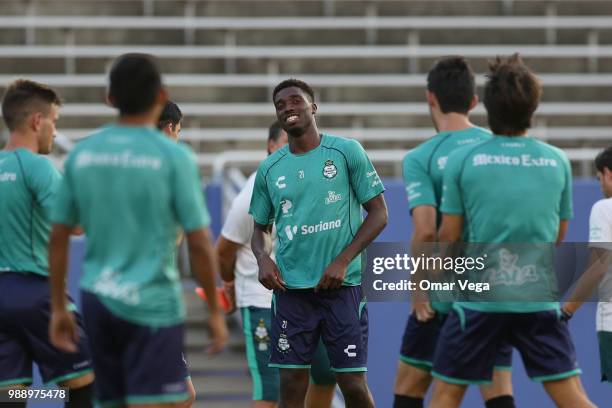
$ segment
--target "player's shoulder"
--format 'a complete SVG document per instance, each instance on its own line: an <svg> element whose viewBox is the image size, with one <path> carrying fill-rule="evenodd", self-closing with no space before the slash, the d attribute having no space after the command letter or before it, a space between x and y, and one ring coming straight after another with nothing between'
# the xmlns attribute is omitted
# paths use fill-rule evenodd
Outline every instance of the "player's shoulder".
<svg viewBox="0 0 612 408"><path fill-rule="evenodd" d="M321 145L324 147L338 150L344 153L350 154L355 152L364 150L361 144L358 140L351 138L344 137L325 133L322 136Z"/></svg>
<svg viewBox="0 0 612 408"><path fill-rule="evenodd" d="M34 153L26 149L19 149L15 151L19 161L21 161L25 171L28 172L44 172L48 173L51 172L56 173L57 171L55 165L49 157L39 154Z"/></svg>
<svg viewBox="0 0 612 408"><path fill-rule="evenodd" d="M592 213L597 214L607 215L610 218L612 218L612 197L608 198L604 198L599 200L593 204L592 209Z"/></svg>
<svg viewBox="0 0 612 408"><path fill-rule="evenodd" d="M404 165L417 164L421 164L426 165L436 148L444 139L444 133L438 133L426 140L421 143L414 148L407 152L403 159Z"/></svg>
<svg viewBox="0 0 612 408"><path fill-rule="evenodd" d="M535 146L540 149L551 153L563 159L563 160L567 160L567 155L562 149L534 137L529 137L529 139L533 144Z"/></svg>
<svg viewBox="0 0 612 408"><path fill-rule="evenodd" d="M289 150L289 145L285 144L284 146L278 149L263 160L260 163L258 167L258 172L263 172L264 176L270 168L277 164L282 160L288 156Z"/></svg>

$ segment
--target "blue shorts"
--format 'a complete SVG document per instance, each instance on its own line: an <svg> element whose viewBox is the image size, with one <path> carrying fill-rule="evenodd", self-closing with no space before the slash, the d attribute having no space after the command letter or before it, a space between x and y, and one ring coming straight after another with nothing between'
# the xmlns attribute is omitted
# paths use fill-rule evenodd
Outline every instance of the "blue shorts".
<svg viewBox="0 0 612 408"><path fill-rule="evenodd" d="M520 352L528 376L535 381L550 381L563 379L582 373L577 365L574 346L571 340L567 323L560 320L560 314L558 310L524 313L480 312L455 305L441 331L434 359L433 376L446 382L465 385L487 383L491 381L497 353L501 345L506 341Z"/></svg>
<svg viewBox="0 0 612 408"><path fill-rule="evenodd" d="M47 383L57 383L82 376L92 371L89 348L83 329L81 316L75 312L75 316L80 334L77 353L67 353L59 350L52 345L49 340L50 306L50 290L47 278L36 274L28 273L2 272L0 278L0 387L17 384L30 384L33 380L32 365L34 361L39 367L43 381Z"/></svg>
<svg viewBox="0 0 612 408"><path fill-rule="evenodd" d="M419 322L413 312L409 317L403 337L400 354L400 360L407 364L426 371L430 371L433 366L434 357L440 333L444 324L447 319L448 314L436 312L434 318L426 322ZM508 343L504 343L497 352L495 363L495 369L502 370L511 370L512 364L512 348Z"/></svg>
<svg viewBox="0 0 612 408"><path fill-rule="evenodd" d="M344 286L338 289L322 291L315 293L313 289L291 289L284 291L275 291L273 298L272 309L271 351L270 366L281 368L311 368L311 362L321 338L325 346L330 362L332 371L341 372L367 371L368 316L366 303L361 286Z"/></svg>
<svg viewBox="0 0 612 408"><path fill-rule="evenodd" d="M90 342L96 379L94 383L96 398L102 407L132 404L151 404L184 401L188 396L185 379L188 375L182 353L183 349L184 330L182 324L166 327L149 327L129 322L114 315L106 308L94 294L83 291L82 296L85 327Z"/></svg>

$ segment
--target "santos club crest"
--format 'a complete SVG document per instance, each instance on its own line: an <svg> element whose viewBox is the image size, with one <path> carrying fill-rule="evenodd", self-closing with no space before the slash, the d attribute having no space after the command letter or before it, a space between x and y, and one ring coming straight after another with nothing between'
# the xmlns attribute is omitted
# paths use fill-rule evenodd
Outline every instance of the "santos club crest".
<svg viewBox="0 0 612 408"><path fill-rule="evenodd" d="M332 160L327 160L325 163L323 170L323 174L325 178L331 179L335 177L337 173L337 168L334 164Z"/></svg>

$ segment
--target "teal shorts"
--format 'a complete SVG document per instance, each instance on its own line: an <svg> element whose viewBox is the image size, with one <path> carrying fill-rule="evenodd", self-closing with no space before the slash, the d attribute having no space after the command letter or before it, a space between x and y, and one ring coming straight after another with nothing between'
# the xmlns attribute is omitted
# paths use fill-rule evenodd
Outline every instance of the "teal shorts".
<svg viewBox="0 0 612 408"><path fill-rule="evenodd" d="M271 345L270 341L271 313L271 308L246 307L240 308L243 324L248 365L253 384L252 400L278 401L279 397L279 373L278 368L268 367ZM329 359L323 344L321 340L313 358L311 369L311 382L317 385L336 385L335 375L331 370Z"/></svg>

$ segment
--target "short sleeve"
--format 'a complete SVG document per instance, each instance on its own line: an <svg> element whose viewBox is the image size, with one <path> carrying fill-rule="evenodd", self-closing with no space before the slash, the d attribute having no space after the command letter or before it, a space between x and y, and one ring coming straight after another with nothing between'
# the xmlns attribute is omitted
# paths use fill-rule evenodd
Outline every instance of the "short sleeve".
<svg viewBox="0 0 612 408"><path fill-rule="evenodd" d="M609 200L601 200L594 204L591 210L589 222L589 246L607 249L612 249L612 201L608 199Z"/></svg>
<svg viewBox="0 0 612 408"><path fill-rule="evenodd" d="M173 163L173 170L174 174L173 181L173 193L174 206L178 222L184 231L188 233L197 229L210 225L210 217L206 207L204 194L200 180L198 169L192 152L188 148L178 145Z"/></svg>
<svg viewBox="0 0 612 408"><path fill-rule="evenodd" d="M409 208L411 210L418 206L427 205L437 207L437 205L434 188L431 178L426 168L419 162L415 156L415 152L411 152L404 157L403 166L403 174L404 184L408 200Z"/></svg>
<svg viewBox="0 0 612 408"><path fill-rule="evenodd" d="M450 155L443 176L443 184L440 210L442 213L454 215L463 215L465 212L460 182L461 170L465 157L457 152Z"/></svg>
<svg viewBox="0 0 612 408"><path fill-rule="evenodd" d="M221 235L230 241L240 244L245 245L249 244L253 233L253 219L248 212L249 210L249 205L252 193L254 180L247 180L248 183L236 197L232 203L221 232Z"/></svg>
<svg viewBox="0 0 612 408"><path fill-rule="evenodd" d="M560 218L563 220L569 220L573 218L572 183L571 167L569 162L564 154L563 160L563 166L565 180L564 184L564 188L562 193L560 207Z"/></svg>
<svg viewBox="0 0 612 408"><path fill-rule="evenodd" d="M272 202L266 182L266 167L260 164L255 180L252 197L251 198L249 212L257 224L264 225L269 225L274 223L274 216Z"/></svg>
<svg viewBox="0 0 612 408"><path fill-rule="evenodd" d="M58 171L48 159L44 158L40 158L36 160L36 164L29 173L29 177L28 184L32 190L37 202L41 207L46 218L50 220L61 181L62 177Z"/></svg>
<svg viewBox="0 0 612 408"><path fill-rule="evenodd" d="M347 157L350 181L352 187L360 204L362 204L379 195L385 191L383 184L368 156L359 142L355 140L349 140L349 148L347 152Z"/></svg>
<svg viewBox="0 0 612 408"><path fill-rule="evenodd" d="M72 164L74 152L69 155L65 163L64 176L59 184L51 216L52 223L74 226L79 224L79 214L75 196L75 192L73 188L73 169Z"/></svg>

